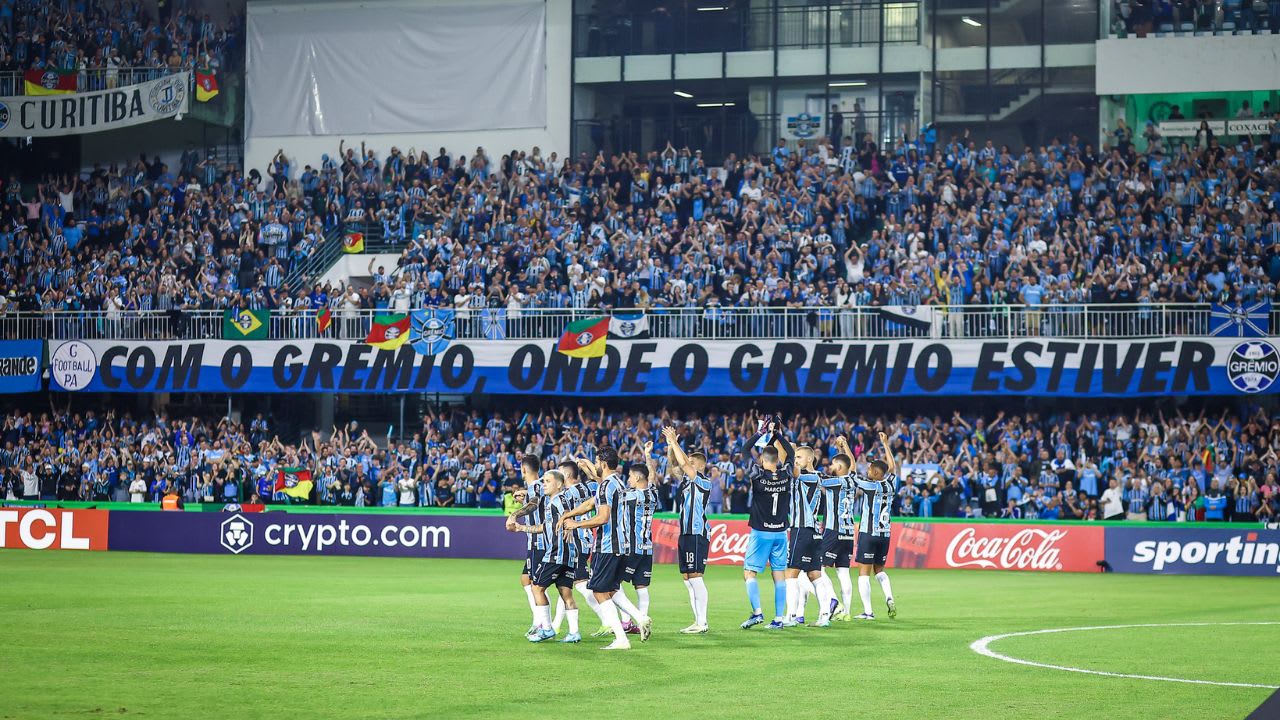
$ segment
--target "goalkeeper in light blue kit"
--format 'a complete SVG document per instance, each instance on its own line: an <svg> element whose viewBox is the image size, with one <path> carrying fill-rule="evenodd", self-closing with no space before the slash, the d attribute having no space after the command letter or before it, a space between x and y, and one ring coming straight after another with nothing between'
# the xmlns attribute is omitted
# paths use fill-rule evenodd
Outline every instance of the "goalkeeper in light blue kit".
<svg viewBox="0 0 1280 720"><path fill-rule="evenodd" d="M740 627L747 629L764 622L757 576L769 564L773 574L775 615L768 629L785 628L787 599L785 579L788 557L787 529L794 472L791 463L795 453L779 422L766 417L759 422L756 433L745 444L740 461L746 459L767 428L772 442L761 450L758 461L751 464L746 477L751 485L750 532L743 568L747 594L753 613Z"/></svg>

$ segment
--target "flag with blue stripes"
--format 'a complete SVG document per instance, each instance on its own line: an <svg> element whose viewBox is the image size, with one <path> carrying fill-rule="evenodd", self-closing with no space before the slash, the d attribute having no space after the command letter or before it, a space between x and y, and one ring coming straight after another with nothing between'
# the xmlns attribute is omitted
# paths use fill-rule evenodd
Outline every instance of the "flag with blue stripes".
<svg viewBox="0 0 1280 720"><path fill-rule="evenodd" d="M1241 337L1264 337L1270 335L1271 301L1260 301L1249 305L1238 304L1233 306L1218 304L1211 305L1209 328L1211 336Z"/></svg>
<svg viewBox="0 0 1280 720"><path fill-rule="evenodd" d="M482 323L482 330L484 338L488 340L505 340L507 336L507 318L505 309L489 309L487 308L481 311L480 315Z"/></svg>
<svg viewBox="0 0 1280 720"><path fill-rule="evenodd" d="M411 323L409 343L416 352L425 355L432 355L442 353L456 335L455 309L433 309L411 312Z"/></svg>

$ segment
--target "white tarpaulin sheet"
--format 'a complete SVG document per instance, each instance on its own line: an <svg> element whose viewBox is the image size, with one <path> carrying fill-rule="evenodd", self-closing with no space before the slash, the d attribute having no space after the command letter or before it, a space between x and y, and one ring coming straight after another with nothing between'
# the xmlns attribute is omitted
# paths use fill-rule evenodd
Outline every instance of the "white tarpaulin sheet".
<svg viewBox="0 0 1280 720"><path fill-rule="evenodd" d="M541 127L546 124L546 83L545 2L532 2L414 7L348 7L301 6L249 11L246 132L249 137L427 132Z"/></svg>

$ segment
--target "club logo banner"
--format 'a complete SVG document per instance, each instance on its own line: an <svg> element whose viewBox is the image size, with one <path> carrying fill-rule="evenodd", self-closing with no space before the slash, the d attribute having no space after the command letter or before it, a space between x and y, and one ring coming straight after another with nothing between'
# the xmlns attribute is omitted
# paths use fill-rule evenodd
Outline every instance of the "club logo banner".
<svg viewBox="0 0 1280 720"><path fill-rule="evenodd" d="M1276 347L1261 339L1204 338L1098 341L1034 338L978 341L905 340L874 342L694 340L610 341L602 358L571 358L555 350L555 341L452 341L440 353L422 354L409 345L383 350L361 342L313 340L240 342L228 340L158 342L91 340L51 344L51 390L106 392L409 393L429 392L603 396L733 396L742 395L832 397L1012 394L1059 397L1253 394L1280 392Z"/></svg>
<svg viewBox="0 0 1280 720"><path fill-rule="evenodd" d="M108 550L108 511L98 510L27 508L0 508L0 547L25 549Z"/></svg>
<svg viewBox="0 0 1280 720"><path fill-rule="evenodd" d="M1106 559L1115 571L1133 573L1224 575L1243 575L1280 577L1280 530L1264 529L1257 526L1244 526L1239 529L1212 529L1153 524L1149 527L1109 527L1106 531Z"/></svg>
<svg viewBox="0 0 1280 720"><path fill-rule="evenodd" d="M165 76L155 80L110 90L52 95L32 95L0 97L0 137L26 137L55 136L105 131L174 117L188 110L191 83L189 71Z"/></svg>
<svg viewBox="0 0 1280 720"><path fill-rule="evenodd" d="M0 394L34 392L42 390L41 376L43 357L43 340L12 340L0 342Z"/></svg>

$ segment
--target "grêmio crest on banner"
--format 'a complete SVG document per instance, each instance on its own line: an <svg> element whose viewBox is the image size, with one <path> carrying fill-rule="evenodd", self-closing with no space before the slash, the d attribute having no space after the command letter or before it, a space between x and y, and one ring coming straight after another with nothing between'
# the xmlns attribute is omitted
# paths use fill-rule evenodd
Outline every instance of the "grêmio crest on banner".
<svg viewBox="0 0 1280 720"><path fill-rule="evenodd" d="M102 91L48 95L0 97L0 137L36 137L88 133L116 129L174 117L188 110L191 84L189 72L181 72L138 84Z"/></svg>
<svg viewBox="0 0 1280 720"><path fill-rule="evenodd" d="M157 342L97 340L50 343L50 390L101 392L218 392L461 393L665 396L717 396L744 395L834 397L1021 394L1038 396L1239 395L1280 392L1280 352L1265 338L1168 338L1112 341L1041 338L960 341L904 340L876 342L698 340L610 340L603 357L583 360L556 352L554 340L454 341L437 354L420 354L408 346L384 351L360 342L315 340L238 342L231 340Z"/></svg>

